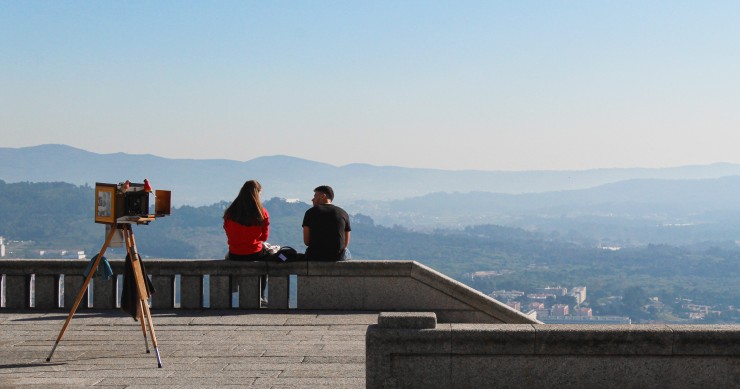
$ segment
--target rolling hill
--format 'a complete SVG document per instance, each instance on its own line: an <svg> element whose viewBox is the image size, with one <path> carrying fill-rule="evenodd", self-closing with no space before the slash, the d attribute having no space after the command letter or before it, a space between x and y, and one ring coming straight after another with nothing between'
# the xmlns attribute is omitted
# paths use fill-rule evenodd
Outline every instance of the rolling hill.
<svg viewBox="0 0 740 389"><path fill-rule="evenodd" d="M337 191L337 200L351 209L354 202L399 200L441 192L455 193L486 192L505 194L520 194L585 189L626 180L643 179L681 180L692 179L711 179L740 174L740 165L722 164L655 169L600 169L576 171L455 171L352 164L341 167L287 156L264 156L245 161L217 160L170 159L151 155L117 153L111 154L99 154L64 145L41 145L21 148L0 148L0 179L9 182L64 182L80 185L102 182L118 183L128 179L136 183L148 178L156 188L173 190L173 205L205 205L233 199L244 180L257 179L263 184L265 197L297 198L308 202L314 187L323 184L331 184Z"/></svg>

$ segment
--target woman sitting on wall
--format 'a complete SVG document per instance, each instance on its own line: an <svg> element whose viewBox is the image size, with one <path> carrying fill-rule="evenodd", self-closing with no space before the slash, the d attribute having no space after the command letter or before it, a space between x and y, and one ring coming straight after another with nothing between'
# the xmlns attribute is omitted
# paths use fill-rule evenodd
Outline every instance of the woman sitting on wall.
<svg viewBox="0 0 740 389"><path fill-rule="evenodd" d="M245 182L236 198L225 211L223 216L224 222L223 227L227 237L229 251L226 257L227 260L252 261L269 260L272 253L268 250L265 242L269 235L269 215L267 211L262 205L260 198L261 186L257 180L250 180ZM265 289L267 278L264 274L261 278L261 291L262 303L266 302L265 297Z"/></svg>

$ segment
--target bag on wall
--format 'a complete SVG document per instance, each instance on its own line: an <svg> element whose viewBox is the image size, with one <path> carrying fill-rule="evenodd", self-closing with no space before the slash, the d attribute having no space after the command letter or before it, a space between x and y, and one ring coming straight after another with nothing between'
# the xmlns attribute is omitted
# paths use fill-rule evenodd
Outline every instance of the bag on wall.
<svg viewBox="0 0 740 389"><path fill-rule="evenodd" d="M290 262L298 260L298 255L297 251L293 248L289 246L283 246L272 256L274 261L279 262Z"/></svg>

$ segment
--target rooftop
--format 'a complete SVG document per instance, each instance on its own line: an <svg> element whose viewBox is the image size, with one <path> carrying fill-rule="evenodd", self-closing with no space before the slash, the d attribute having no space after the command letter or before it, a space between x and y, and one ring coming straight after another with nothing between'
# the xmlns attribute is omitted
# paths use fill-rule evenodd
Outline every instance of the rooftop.
<svg viewBox="0 0 740 389"><path fill-rule="evenodd" d="M249 386L257 388L305 388L309 387L360 388L365 387L365 335L368 325L377 323L377 312L281 311L257 310L185 310L153 311L152 316L163 367L158 369L154 353L146 354L140 325L124 312L113 310L81 310L75 314L50 362L46 359L69 313L57 310L44 312L20 311L4 311L0 316L0 387L24 385L52 386L165 387L208 387Z"/></svg>

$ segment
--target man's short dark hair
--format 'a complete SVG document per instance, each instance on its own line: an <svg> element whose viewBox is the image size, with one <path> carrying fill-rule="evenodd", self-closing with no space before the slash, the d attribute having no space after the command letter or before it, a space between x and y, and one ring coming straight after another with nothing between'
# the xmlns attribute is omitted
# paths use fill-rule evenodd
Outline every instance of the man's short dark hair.
<svg viewBox="0 0 740 389"><path fill-rule="evenodd" d="M314 192L319 192L325 194L329 200L333 201L334 196L334 192L332 188L331 187L326 185L322 185L314 189Z"/></svg>

